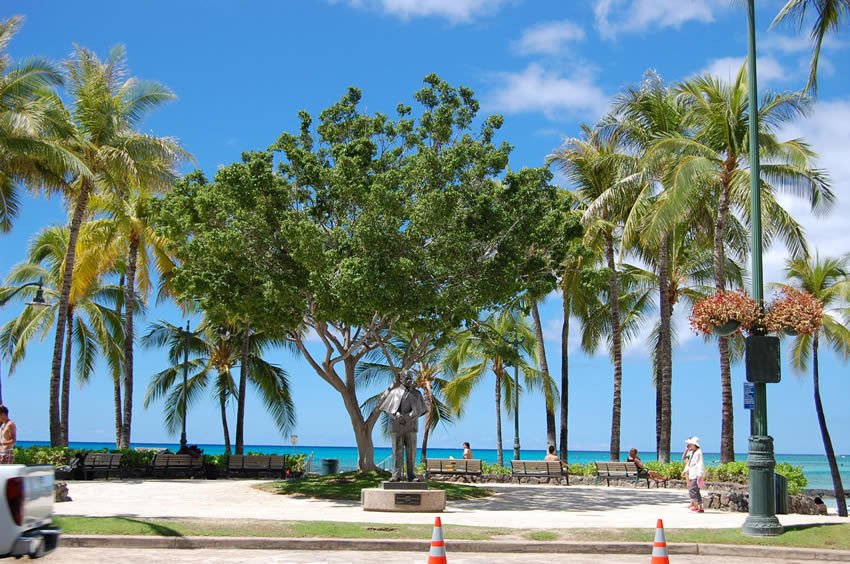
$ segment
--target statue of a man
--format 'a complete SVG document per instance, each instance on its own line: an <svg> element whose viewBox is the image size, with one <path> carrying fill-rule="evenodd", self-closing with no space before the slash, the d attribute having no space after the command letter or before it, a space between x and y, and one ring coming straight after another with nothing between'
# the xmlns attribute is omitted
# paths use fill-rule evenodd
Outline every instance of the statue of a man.
<svg viewBox="0 0 850 564"><path fill-rule="evenodd" d="M392 440L393 464L393 473L390 481L400 481L403 469L403 463L406 459L406 469L407 481L416 481L415 468L415 460L418 423L418 419L428 411L423 397L420 391L414 387L411 372L404 370L401 375L401 383L387 391L381 401L379 409L388 414L391 419L390 433ZM403 459L403 451L406 456Z"/></svg>

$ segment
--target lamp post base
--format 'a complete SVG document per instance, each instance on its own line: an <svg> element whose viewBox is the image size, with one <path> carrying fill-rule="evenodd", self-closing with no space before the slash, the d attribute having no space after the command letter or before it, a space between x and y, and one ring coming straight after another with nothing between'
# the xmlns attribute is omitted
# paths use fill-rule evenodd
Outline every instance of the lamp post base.
<svg viewBox="0 0 850 564"><path fill-rule="evenodd" d="M749 447L747 464L749 469L749 514L742 527L741 532L747 536L759 537L778 536L784 532L784 528L776 517L775 488L775 480L774 475L775 463L772 437L764 435L752 435L749 440Z"/></svg>

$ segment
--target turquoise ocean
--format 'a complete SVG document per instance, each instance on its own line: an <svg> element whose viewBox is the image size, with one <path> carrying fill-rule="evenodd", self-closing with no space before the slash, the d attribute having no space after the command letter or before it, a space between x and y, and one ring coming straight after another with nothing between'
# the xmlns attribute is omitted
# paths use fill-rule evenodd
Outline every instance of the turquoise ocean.
<svg viewBox="0 0 850 564"><path fill-rule="evenodd" d="M337 459L341 470L351 470L357 467L357 449L353 447L344 447L297 445L245 445L245 451L268 454L305 454L315 470L320 469L322 459ZM801 467L808 480L808 488L815 489L832 490L832 483L825 455L811 454L776 454L776 462L787 462ZM569 451L569 462L582 464L600 460L608 460L608 451ZM850 455L839 455L838 459L842 481L846 489L850 484ZM428 456L434 458L461 457L462 449L428 448ZM72 442L69 447L79 449L114 449L114 443L98 442ZM481 459L489 463L495 463L497 459L496 449L474 449L475 458ZM390 447L375 447L375 462L386 467L391 453ZM177 450L177 445L173 443L133 443L133 448L148 448ZM223 454L225 446L218 444L199 444L205 454ZM546 453L542 450L522 450L522 459L542 459ZM719 464L719 454L705 453L706 464ZM34 445L45 446L49 443L38 441L19 441L19 446L24 447ZM512 448L504 449L505 461L512 457ZM648 453L643 453L642 458L646 461L655 458ZM736 455L737 460L746 461L746 453ZM623 452L620 459L625 460L627 453Z"/></svg>

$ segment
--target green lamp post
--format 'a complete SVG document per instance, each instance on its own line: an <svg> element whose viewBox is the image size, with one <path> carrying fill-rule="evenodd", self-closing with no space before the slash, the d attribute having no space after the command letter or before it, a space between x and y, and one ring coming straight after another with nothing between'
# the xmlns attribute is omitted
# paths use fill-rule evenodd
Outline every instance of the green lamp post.
<svg viewBox="0 0 850 564"><path fill-rule="evenodd" d="M768 435L767 418L766 385L780 380L779 349L778 337L755 334L747 337L745 356L747 380L754 383L754 407L748 448L749 488L749 513L742 527L742 533L748 536L774 536L782 534L783 528L776 516L773 438ZM754 0L748 0L748 59L750 168L751 178L752 291L754 300L763 308L762 234L761 217L758 109L756 61L755 18Z"/></svg>

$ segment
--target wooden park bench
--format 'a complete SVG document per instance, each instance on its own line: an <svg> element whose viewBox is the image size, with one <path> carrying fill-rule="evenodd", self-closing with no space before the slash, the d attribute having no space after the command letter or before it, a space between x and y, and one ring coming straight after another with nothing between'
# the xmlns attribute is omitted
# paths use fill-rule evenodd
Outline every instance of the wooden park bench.
<svg viewBox="0 0 850 564"><path fill-rule="evenodd" d="M177 475L183 475L195 477L200 476L203 471L203 457L186 454L157 454L154 458L151 465L151 473L155 478L158 474L162 477L173 477Z"/></svg>
<svg viewBox="0 0 850 564"><path fill-rule="evenodd" d="M117 474L119 478L123 478L123 469L120 464L122 456L122 453L90 453L85 454L78 467L82 473L83 479L88 480L90 475L95 478L98 473L103 473L107 480L110 474Z"/></svg>
<svg viewBox="0 0 850 564"><path fill-rule="evenodd" d="M515 477L519 483L522 477L547 478L553 478L558 479L559 483L564 478L565 484L569 486L569 476L565 466L559 461L539 461L511 460L512 481Z"/></svg>
<svg viewBox="0 0 850 564"><path fill-rule="evenodd" d="M450 459L428 458L426 461L426 475L445 475L469 477L480 477L482 473L482 461L479 459Z"/></svg>
<svg viewBox="0 0 850 564"><path fill-rule="evenodd" d="M245 476L279 478L283 475L285 464L284 456L278 455L232 455L229 457L227 471L229 476Z"/></svg>
<svg viewBox="0 0 850 564"><path fill-rule="evenodd" d="M640 473L635 462L595 462L596 468L596 484L604 478L606 481L606 485L610 486L610 481L612 478L617 479L624 479L632 481L636 487L641 479L646 480L648 489L650 486L648 473Z"/></svg>

